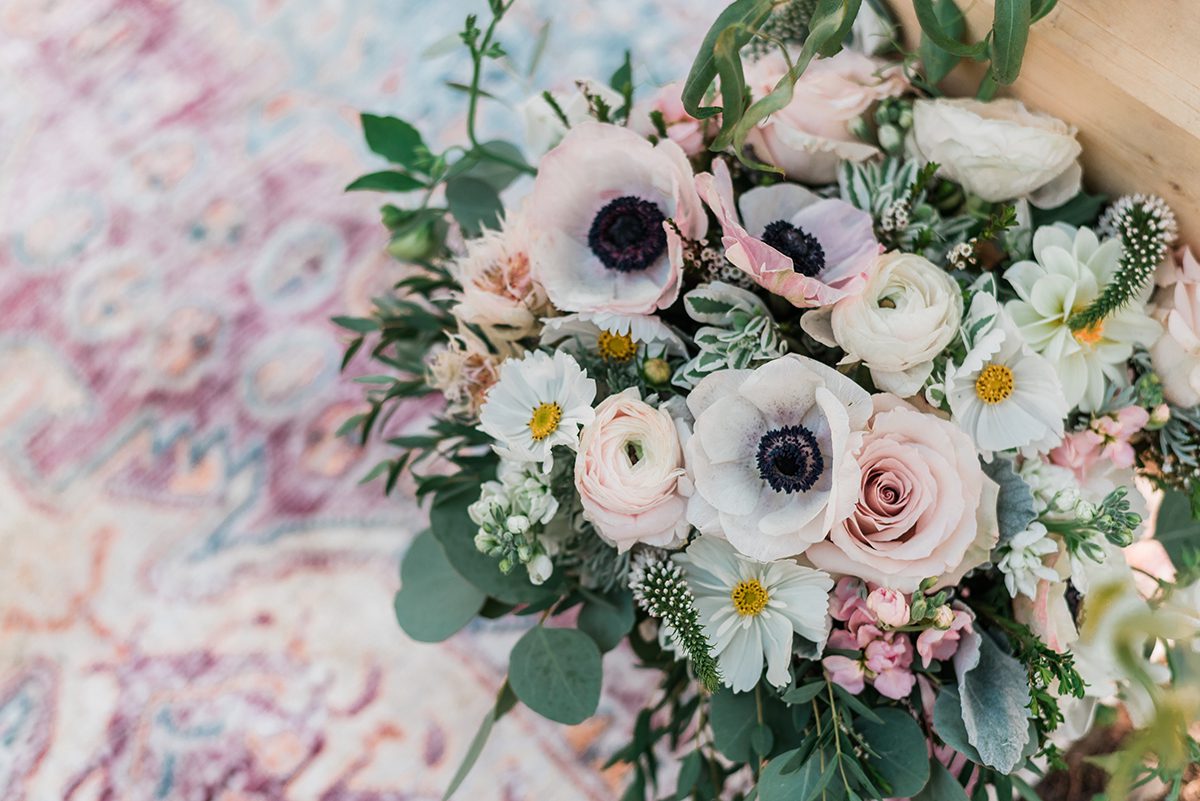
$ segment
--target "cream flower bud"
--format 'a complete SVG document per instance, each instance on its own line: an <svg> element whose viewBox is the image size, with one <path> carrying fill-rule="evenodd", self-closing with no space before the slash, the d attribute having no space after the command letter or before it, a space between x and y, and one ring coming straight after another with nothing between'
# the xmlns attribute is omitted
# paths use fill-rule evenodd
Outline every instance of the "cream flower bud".
<svg viewBox="0 0 1200 801"><path fill-rule="evenodd" d="M933 618L933 623L936 628L940 630L949 630L955 620L954 610L948 605L943 605L936 608Z"/></svg>

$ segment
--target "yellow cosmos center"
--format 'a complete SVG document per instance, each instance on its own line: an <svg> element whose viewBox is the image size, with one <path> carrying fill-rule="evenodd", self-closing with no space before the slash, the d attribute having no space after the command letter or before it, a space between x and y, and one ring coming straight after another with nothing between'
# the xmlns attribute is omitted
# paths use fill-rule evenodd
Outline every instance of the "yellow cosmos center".
<svg viewBox="0 0 1200 801"><path fill-rule="evenodd" d="M769 594L758 579L749 579L740 582L733 587L730 595L735 609L740 616L756 616L764 610L769 601Z"/></svg>
<svg viewBox="0 0 1200 801"><path fill-rule="evenodd" d="M985 403L991 405L999 403L1010 396L1014 388L1013 372L1006 366L997 364L988 364L976 379L975 388L977 396Z"/></svg>
<svg viewBox="0 0 1200 801"><path fill-rule="evenodd" d="M603 330L598 334L597 349L600 356L607 361L621 363L629 361L636 354L636 346L630 334L616 334L608 330Z"/></svg>
<svg viewBox="0 0 1200 801"><path fill-rule="evenodd" d="M1099 342L1103 334L1104 325L1103 321L1099 321L1091 326L1071 332L1077 342L1084 345L1093 346Z"/></svg>
<svg viewBox="0 0 1200 801"><path fill-rule="evenodd" d="M536 441L541 441L554 432L558 427L562 417L562 408L556 403L542 403L534 408L531 418L528 424L532 437Z"/></svg>

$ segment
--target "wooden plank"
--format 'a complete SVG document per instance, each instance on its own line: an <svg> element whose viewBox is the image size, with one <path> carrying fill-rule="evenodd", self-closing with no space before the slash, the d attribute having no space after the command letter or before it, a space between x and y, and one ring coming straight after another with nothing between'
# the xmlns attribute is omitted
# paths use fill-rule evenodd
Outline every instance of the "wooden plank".
<svg viewBox="0 0 1200 801"><path fill-rule="evenodd" d="M1032 29L1020 79L1004 92L1078 127L1087 187L1114 195L1136 191L1161 194L1179 215L1184 241L1200 249L1200 1L1185 0L1060 0L1056 8ZM971 36L977 40L990 28L994 8L991 0L959 2L967 17ZM977 64L958 68L946 83L954 94L973 94L983 72ZM892 6L904 26L905 45L914 50L920 35L910 0L892 0Z"/></svg>

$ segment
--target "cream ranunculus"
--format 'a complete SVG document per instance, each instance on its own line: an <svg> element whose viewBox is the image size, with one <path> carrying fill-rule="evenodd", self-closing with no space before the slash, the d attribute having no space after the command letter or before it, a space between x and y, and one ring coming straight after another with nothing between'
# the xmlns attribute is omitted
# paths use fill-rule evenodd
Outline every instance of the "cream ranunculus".
<svg viewBox="0 0 1200 801"><path fill-rule="evenodd" d="M859 482L858 466L849 455L856 447L870 411L870 396L856 383L826 365L798 355L786 355L754 369L730 369L712 373L698 383L686 401L696 418L693 435L685 445L687 468L696 488L688 507L688 519L701 533L723 535L741 554L763 562L797 555L822 538L853 509Z"/></svg>
<svg viewBox="0 0 1200 801"><path fill-rule="evenodd" d="M850 131L851 121L864 113L877 101L902 94L909 87L900 68L849 50L844 50L832 57L814 60L796 83L790 104L772 114L752 131L747 141L753 146L758 157L782 169L791 179L813 184L830 183L835 180L839 162L843 160L858 162L871 158L879 152L877 148L861 141ZM747 67L746 84L757 99L770 94L789 67L782 55L773 51Z"/></svg>
<svg viewBox="0 0 1200 801"><path fill-rule="evenodd" d="M915 100L910 145L923 160L939 164L939 174L959 183L972 193L992 203L1027 197L1036 206L1050 208L1060 205L1079 192L1082 172L1077 159L1081 151L1075 128L1049 115L1030 111L1018 100L1002 99L986 102L969 99Z"/></svg>
<svg viewBox="0 0 1200 801"><path fill-rule="evenodd" d="M899 398L886 394L873 396L874 411L860 448L849 455L861 469L861 488L856 506L843 523L834 527L827 541L811 546L804 554L814 565L833 574L852 576L906 593L914 592L924 578L938 577L940 586L954 586L967 572L985 562L999 535L997 520L998 486L982 472L973 442L956 425L921 411Z"/></svg>
<svg viewBox="0 0 1200 801"><path fill-rule="evenodd" d="M623 552L636 544L669 547L685 542L688 530L684 492L691 492L683 465L683 454L677 424L666 410L654 408L642 400L636 387L604 399L596 408L594 420L583 428L573 474L586 519L593 524L600 536Z"/></svg>
<svg viewBox="0 0 1200 801"><path fill-rule="evenodd" d="M1189 249L1184 249L1177 262L1170 261L1160 269L1159 283L1162 287L1155 296L1153 316L1164 326L1164 332L1151 349L1153 366L1162 383L1164 394L1169 401L1181 407L1190 407L1200 404L1200 265Z"/></svg>
<svg viewBox="0 0 1200 801"><path fill-rule="evenodd" d="M962 293L954 278L919 255L893 252L881 256L876 263L861 294L840 300L836 304L807 313L801 319L801 326L809 335L826 345L841 347L847 354L842 363L863 362L870 370L872 379L878 388L905 397L916 394L931 374L934 359L957 335L963 312Z"/></svg>

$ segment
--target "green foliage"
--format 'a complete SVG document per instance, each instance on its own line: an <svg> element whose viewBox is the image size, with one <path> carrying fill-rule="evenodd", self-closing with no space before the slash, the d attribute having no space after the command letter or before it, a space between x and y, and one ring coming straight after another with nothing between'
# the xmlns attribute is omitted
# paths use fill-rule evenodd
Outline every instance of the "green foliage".
<svg viewBox="0 0 1200 801"><path fill-rule="evenodd" d="M1068 320L1068 325L1075 331L1092 328L1136 299L1149 284L1158 266L1166 256L1168 247L1175 238L1176 226L1174 215L1158 197L1137 195L1120 198L1109 210L1101 221L1101 228L1119 237L1123 248L1119 269L1097 298L1084 309L1073 314Z"/></svg>
<svg viewBox="0 0 1200 801"><path fill-rule="evenodd" d="M602 675L601 654L594 641L584 633L571 629L547 628L540 625L531 629L517 642L510 656L509 681L518 699L542 716L554 721L570 725L581 723L595 712L599 700Z"/></svg>
<svg viewBox="0 0 1200 801"><path fill-rule="evenodd" d="M443 801L448 801L461 785L480 756L496 722L515 706L517 699L506 679L499 692L496 700L485 715L479 727L443 796Z"/></svg>
<svg viewBox="0 0 1200 801"><path fill-rule="evenodd" d="M883 778L889 785L889 794L898 797L909 797L919 792L926 784L930 777L925 736L916 720L904 710L884 707L874 711L882 721L858 720L854 725L875 753L867 761Z"/></svg>
<svg viewBox="0 0 1200 801"><path fill-rule="evenodd" d="M472 620L481 610L486 596L457 572L447 558L442 547L430 532L426 531L416 537L407 551L401 564L401 588L395 595L394 606L400 627L413 639L422 642L439 642L448 638Z"/></svg>
<svg viewBox="0 0 1200 801"><path fill-rule="evenodd" d="M984 472L998 484L1000 488L997 504L997 512L1001 543L1005 541L1028 528L1037 517L1034 507L1034 499L1030 487L1015 471L1012 460L996 457L990 462L981 462Z"/></svg>
<svg viewBox="0 0 1200 801"><path fill-rule="evenodd" d="M585 600L578 616L577 627L591 637L602 651L612 650L621 642L633 627L635 620L633 600L630 591L622 589L616 589L604 595L584 590Z"/></svg>
<svg viewBox="0 0 1200 801"><path fill-rule="evenodd" d="M687 654L700 681L711 693L720 684L720 671L711 651L711 646L699 621L693 597L681 568L673 562L645 553L634 565L629 574L629 586L635 600L652 616L661 620L668 634Z"/></svg>
<svg viewBox="0 0 1200 801"><path fill-rule="evenodd" d="M959 57L939 46L931 37L928 31L923 28L918 52L925 71L925 77L930 84L936 85L944 79L959 61ZM966 32L966 19L954 0L933 0L932 13L937 22L937 28L946 37L956 42L961 42Z"/></svg>
<svg viewBox="0 0 1200 801"><path fill-rule="evenodd" d="M1176 565L1182 565L1188 552L1200 550L1200 525L1195 516L1193 506L1188 496L1178 491L1168 490L1164 495L1163 500L1158 510L1154 530L1155 538L1159 540Z"/></svg>
<svg viewBox="0 0 1200 801"><path fill-rule="evenodd" d="M983 764L1009 774L1023 761L1022 755L1029 742L1027 724L1030 701L1030 689L1027 673L1016 659L1001 650L987 633L976 631L972 636L963 636L954 660L962 711L962 718L969 742L976 748Z"/></svg>
<svg viewBox="0 0 1200 801"><path fill-rule="evenodd" d="M968 801L968 797L964 789L943 764L935 757L930 757L929 762L930 779L921 792L913 796L912 801Z"/></svg>

